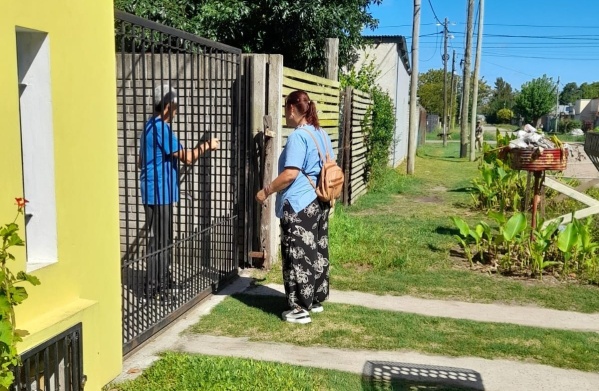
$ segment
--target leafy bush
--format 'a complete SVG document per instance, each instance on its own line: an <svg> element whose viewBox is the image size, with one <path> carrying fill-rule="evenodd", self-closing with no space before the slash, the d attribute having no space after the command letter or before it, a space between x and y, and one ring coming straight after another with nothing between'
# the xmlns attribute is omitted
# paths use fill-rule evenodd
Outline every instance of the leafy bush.
<svg viewBox="0 0 599 391"><path fill-rule="evenodd" d="M473 187L472 195L474 202L474 208L483 210L514 211L521 209L521 205L524 198L526 183L525 176L521 175L519 170L512 170L506 162L506 158L503 154L504 149L515 136L507 134L503 137L497 128L496 137L497 143L493 147L484 142L483 149L483 153L479 169L480 177L476 178L472 181Z"/></svg>
<svg viewBox="0 0 599 391"><path fill-rule="evenodd" d="M12 368L20 364L20 358L16 346L18 342L22 341L23 331L16 329L16 321L14 307L22 303L28 296L26 288L20 285L24 282L39 286L38 278L20 271L15 275L8 265L8 261L14 261L15 257L11 252L11 248L17 246L24 246L24 242L19 235L19 227L16 223L18 216L22 214L27 201L23 198L16 198L18 208L17 215L13 221L0 228L0 236L2 243L0 249L0 327L1 331L0 336L0 390L8 390L14 379Z"/></svg>
<svg viewBox="0 0 599 391"><path fill-rule="evenodd" d="M364 62L366 63L361 69L357 71L353 68L347 73L340 76L341 85L343 88L350 86L370 94L373 101L372 112L368 111L362 124L365 134L365 144L367 148L366 157L366 176L369 181L379 173L387 166L390 149L393 141L396 118L395 117L395 109L391 98L388 93L382 90L375 82L380 73L376 68L374 60ZM370 114L372 114L372 120L370 121Z"/></svg>
<svg viewBox="0 0 599 391"><path fill-rule="evenodd" d="M490 262L498 265L498 271L504 273L529 273L542 278L544 272L550 271L563 277L568 277L573 273L592 282L598 282L599 274L599 259L596 253L599 244L592 236L592 222L590 218L584 222L574 219L560 229L562 218L544 225L541 220L535 229L530 228L525 214L521 212L515 213L509 218L503 213L492 212L488 214L495 222L498 228L492 229L490 224L482 221L472 229L463 219L456 217L451 218L460 233L455 236L471 264L476 256L481 262Z"/></svg>
<svg viewBox="0 0 599 391"><path fill-rule="evenodd" d="M566 119L564 119L559 121L558 126L558 131L562 133L566 133L569 132L574 129L582 129L582 122L578 120Z"/></svg>
<svg viewBox="0 0 599 391"><path fill-rule="evenodd" d="M497 120L501 123L510 123L510 121L514 118L514 114L512 110L505 108L504 108L497 111L496 116Z"/></svg>

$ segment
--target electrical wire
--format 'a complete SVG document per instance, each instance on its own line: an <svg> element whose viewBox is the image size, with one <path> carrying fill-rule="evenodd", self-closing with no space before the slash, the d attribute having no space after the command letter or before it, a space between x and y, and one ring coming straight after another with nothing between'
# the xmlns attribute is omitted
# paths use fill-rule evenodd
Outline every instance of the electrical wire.
<svg viewBox="0 0 599 391"><path fill-rule="evenodd" d="M433 13L434 17L437 21L439 24L443 25L443 21L442 23L437 16L433 6L431 0L428 0L428 2Z"/></svg>

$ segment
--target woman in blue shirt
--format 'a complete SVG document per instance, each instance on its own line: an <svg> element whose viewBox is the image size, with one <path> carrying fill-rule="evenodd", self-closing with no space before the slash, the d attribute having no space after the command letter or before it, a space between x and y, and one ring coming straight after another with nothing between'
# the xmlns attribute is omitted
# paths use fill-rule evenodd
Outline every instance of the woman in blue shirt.
<svg viewBox="0 0 599 391"><path fill-rule="evenodd" d="M320 127L315 104L304 91L293 91L287 98L285 104L285 113L287 126L296 128L288 137L287 143L279 158L278 175L273 182L257 193L256 200L262 204L271 194L276 193L276 214L280 219L282 231L281 246L284 284L290 310L283 312L283 319L292 323L306 324L311 322L310 312L323 312L321 303L328 298L329 289L328 218L330 204L321 202L317 198L313 183L317 183L322 166L319 150L324 154L329 151L330 157L334 159L332 144L329 136Z"/></svg>
<svg viewBox="0 0 599 391"><path fill-rule="evenodd" d="M205 152L219 148L219 140L215 138L204 142L192 149L184 149L171 128L171 124L177 113L178 107L177 90L166 84L156 87L154 94L154 114L146 123L144 130L140 136L138 164L140 169L139 177L141 196L145 214L146 224L152 235L147 242L146 255L159 251L157 255L147 258L147 276L144 287L146 300L157 296L163 299L167 298L167 291L176 289L177 283L171 274L170 268L172 256L173 228L172 224L173 204L179 202L179 162L191 165Z"/></svg>

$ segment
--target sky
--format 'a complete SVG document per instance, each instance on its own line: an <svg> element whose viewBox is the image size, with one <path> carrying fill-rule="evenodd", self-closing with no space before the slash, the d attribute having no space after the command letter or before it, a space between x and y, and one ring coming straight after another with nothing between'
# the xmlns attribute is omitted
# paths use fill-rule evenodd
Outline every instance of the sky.
<svg viewBox="0 0 599 391"><path fill-rule="evenodd" d="M599 81L599 0L579 0L574 2L553 0L486 0L484 6L483 34L480 76L492 87L499 76L519 90L524 83L545 74L557 82L559 77L560 90L568 82L580 83ZM430 69L443 69L443 28L435 17L442 22L448 17L448 29L452 38L448 40L448 71L451 71L451 53L456 49L456 69L460 75L459 65L465 54L467 10L467 0L422 0L420 30L419 71L423 73ZM370 7L371 14L380 21L377 30L364 29L363 35L404 35L411 51L412 38L412 17L414 4L413 0L383 0L381 5ZM475 0L475 19L471 66L473 71L476 49L478 7L479 1Z"/></svg>

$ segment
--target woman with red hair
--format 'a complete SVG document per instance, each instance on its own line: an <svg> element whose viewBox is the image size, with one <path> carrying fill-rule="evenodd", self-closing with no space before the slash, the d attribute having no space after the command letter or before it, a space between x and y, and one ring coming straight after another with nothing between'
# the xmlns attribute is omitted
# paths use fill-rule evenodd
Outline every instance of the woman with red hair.
<svg viewBox="0 0 599 391"><path fill-rule="evenodd" d="M290 309L282 314L284 320L291 323L307 324L311 322L310 312L320 312L324 310L321 303L328 298L329 284L328 219L330 204L319 201L315 189L322 166L319 151L324 155L327 151L334 160L332 144L329 135L320 128L316 106L305 91L293 91L287 98L285 102L286 125L295 129L289 136L285 147L279 158L278 175L275 180L257 193L256 200L262 204L271 194L276 193L276 214L280 219L282 232L281 237L282 266L285 291Z"/></svg>

